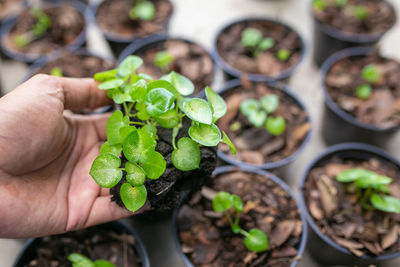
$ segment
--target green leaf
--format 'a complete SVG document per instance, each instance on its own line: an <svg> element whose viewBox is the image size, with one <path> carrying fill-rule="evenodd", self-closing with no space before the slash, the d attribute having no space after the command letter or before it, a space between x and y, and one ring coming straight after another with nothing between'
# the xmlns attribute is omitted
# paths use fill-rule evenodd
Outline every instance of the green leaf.
<svg viewBox="0 0 400 267"><path fill-rule="evenodd" d="M141 129L141 130L145 131L149 134L151 138L156 139L157 139L157 129L154 125L148 124L144 125Z"/></svg>
<svg viewBox="0 0 400 267"><path fill-rule="evenodd" d="M212 112L211 108L207 102L207 101L198 98L195 98L188 100L183 103L183 111L187 117L188 116L191 120L201 123L210 125L211 123L212 125Z"/></svg>
<svg viewBox="0 0 400 267"><path fill-rule="evenodd" d="M248 117L249 122L256 127L260 127L264 125L266 118L267 120L267 115L265 111L261 110L257 110L257 111L252 112Z"/></svg>
<svg viewBox="0 0 400 267"><path fill-rule="evenodd" d="M134 212L138 210L145 204L147 197L147 191L144 185L135 187L133 187L128 183L124 183L121 187L120 189L120 193L121 199L125 206L129 211Z"/></svg>
<svg viewBox="0 0 400 267"><path fill-rule="evenodd" d="M143 121L145 121L149 119L151 117L147 114L146 109L146 104L144 103L136 103L136 105L135 107L138 112L137 115L138 119L139 119Z"/></svg>
<svg viewBox="0 0 400 267"><path fill-rule="evenodd" d="M118 157L122 149L121 144L111 145L110 146L108 142L106 142L101 146L100 150L100 154L102 154L109 153L114 155Z"/></svg>
<svg viewBox="0 0 400 267"><path fill-rule="evenodd" d="M274 136L278 136L282 134L285 131L286 127L286 120L281 116L277 116L279 117L268 117L266 123L266 128L270 134Z"/></svg>
<svg viewBox="0 0 400 267"><path fill-rule="evenodd" d="M201 156L200 158L200 149L197 143L191 139L186 137L183 137L178 141L177 146L178 148L173 151L172 156L172 162L174 166L178 169L182 171L188 171L193 170L199 168Z"/></svg>
<svg viewBox="0 0 400 267"><path fill-rule="evenodd" d="M126 173L127 171L126 179L130 185L131 184L133 186L140 186L144 184L146 177L145 171L139 166L136 164L128 161L125 165Z"/></svg>
<svg viewBox="0 0 400 267"><path fill-rule="evenodd" d="M130 10L129 15L131 19L140 19L145 21L149 21L154 19L156 10L154 4L150 1L143 1L139 2Z"/></svg>
<svg viewBox="0 0 400 267"><path fill-rule="evenodd" d="M230 194L226 192L221 191L217 193L212 202L212 206L214 211L217 212L223 212L229 210L232 206L231 196Z"/></svg>
<svg viewBox="0 0 400 267"><path fill-rule="evenodd" d="M262 40L262 33L258 30L254 28L247 28L242 32L241 39L242 45L246 47L256 47Z"/></svg>
<svg viewBox="0 0 400 267"><path fill-rule="evenodd" d="M373 206L377 209L385 212L396 213L400 213L400 199L390 196L381 196L375 193L371 195L370 200Z"/></svg>
<svg viewBox="0 0 400 267"><path fill-rule="evenodd" d="M101 154L94 160L89 173L95 181L98 184L102 187L106 188L110 188L115 186L121 180L122 176L122 171L120 168L121 164L121 160L116 156L112 154Z"/></svg>
<svg viewBox="0 0 400 267"><path fill-rule="evenodd" d="M120 87L123 83L124 85L124 80L119 78L113 78L115 79L108 80L102 83L99 86L98 85L99 89L104 90L114 89Z"/></svg>
<svg viewBox="0 0 400 267"><path fill-rule="evenodd" d="M147 177L151 179L158 179L164 172L166 168L166 162L164 158L160 153L153 150L152 151L148 151L143 158L141 158L140 162L145 172Z"/></svg>
<svg viewBox="0 0 400 267"><path fill-rule="evenodd" d="M336 177L336 180L343 183L353 182L358 179L369 175L368 170L366 170L362 168L352 168L341 171Z"/></svg>
<svg viewBox="0 0 400 267"><path fill-rule="evenodd" d="M128 135L124 142L123 147L123 152L125 157L130 161L135 163L144 159L147 152L154 150L156 146L156 142L147 131L142 129L138 129L140 130L135 131Z"/></svg>
<svg viewBox="0 0 400 267"><path fill-rule="evenodd" d="M50 74L50 75L59 77L63 77L63 73L62 69L58 67L55 67L51 69Z"/></svg>
<svg viewBox="0 0 400 267"><path fill-rule="evenodd" d="M121 138L120 131L121 127L128 126L129 126L129 117L127 116L124 117L121 111L117 110L112 114L107 123L106 130L107 138L109 146L110 145L115 145L120 143Z"/></svg>
<svg viewBox="0 0 400 267"><path fill-rule="evenodd" d="M95 266L96 267L116 267L115 265L108 261L102 260L97 260L94 262Z"/></svg>
<svg viewBox="0 0 400 267"><path fill-rule="evenodd" d="M194 90L194 86L192 82L189 79L182 75L175 72L171 72L171 82L178 91L178 92L184 96L187 96L193 94Z"/></svg>
<svg viewBox="0 0 400 267"><path fill-rule="evenodd" d="M139 77L146 80L150 81L150 82L154 80L153 77L147 74L141 73L140 73L136 75L138 75L138 77Z"/></svg>
<svg viewBox="0 0 400 267"><path fill-rule="evenodd" d="M77 253L73 253L67 256L68 259L72 264L73 267L95 267L95 264L87 257L83 255Z"/></svg>
<svg viewBox="0 0 400 267"><path fill-rule="evenodd" d="M265 234L261 230L257 229L251 229L248 234L245 238L244 242L246 247L251 251L256 252L261 252L265 251L268 247L268 240Z"/></svg>
<svg viewBox="0 0 400 267"><path fill-rule="evenodd" d="M290 55L290 51L288 49L284 48L283 48L279 50L278 51L276 55L276 57L279 59L277 60L283 61L287 61L289 59Z"/></svg>
<svg viewBox="0 0 400 267"><path fill-rule="evenodd" d="M231 195L231 201L233 206L237 213L238 211L239 213L243 211L243 203L240 197L236 195L232 194L234 195Z"/></svg>
<svg viewBox="0 0 400 267"><path fill-rule="evenodd" d="M212 111L212 120L214 124L217 120L225 115L227 111L227 106L223 98L212 90L208 85L205 89L206 96Z"/></svg>
<svg viewBox="0 0 400 267"><path fill-rule="evenodd" d="M365 6L361 5L358 5L353 7L353 11L354 17L355 17L359 20L365 20L368 16L368 10Z"/></svg>
<svg viewBox="0 0 400 267"><path fill-rule="evenodd" d="M163 88L155 88L157 89L153 89L147 93L145 100L146 105L146 112L151 116L159 116L165 113L174 107L174 103L175 97L172 93L167 90Z"/></svg>
<svg viewBox="0 0 400 267"><path fill-rule="evenodd" d="M136 130L136 127L132 126L124 126L120 128L120 144L123 144L127 136L131 133Z"/></svg>
<svg viewBox="0 0 400 267"><path fill-rule="evenodd" d="M369 65L364 66L361 72L362 78L366 81L372 83L373 83L377 82L380 78L380 74L378 68L373 64L369 64Z"/></svg>
<svg viewBox="0 0 400 267"><path fill-rule="evenodd" d="M356 92L357 97L360 99L364 100L369 98L372 92L372 87L368 84L363 84L359 86L358 85Z"/></svg>
<svg viewBox="0 0 400 267"><path fill-rule="evenodd" d="M279 104L279 98L278 96L274 94L269 94L271 95L267 95L261 98L260 103L261 103L261 107L268 113L272 113L278 108Z"/></svg>
<svg viewBox="0 0 400 267"><path fill-rule="evenodd" d="M233 143L232 143L230 139L224 131L222 131L222 135L223 135L221 142L225 143L226 144L227 144L230 149L231 154L235 155L237 152L236 148Z"/></svg>
<svg viewBox="0 0 400 267"><path fill-rule="evenodd" d="M145 100L144 99L146 95L148 90L146 81L143 79L141 79L131 85L130 95L133 100L141 102Z"/></svg>
<svg viewBox="0 0 400 267"><path fill-rule="evenodd" d="M153 89L159 88L163 88L167 90L175 96L178 96L179 94L179 93L176 89L173 84L172 85L169 81L163 80L158 80L149 83L148 88L149 91Z"/></svg>
<svg viewBox="0 0 400 267"><path fill-rule="evenodd" d="M125 102L133 102L133 101L130 95L118 89L111 89L107 92L110 98L112 98L115 103L120 104L124 103Z"/></svg>
<svg viewBox="0 0 400 267"><path fill-rule="evenodd" d="M207 146L216 146L221 140L221 133L218 127L214 124L209 125L205 124L193 124L189 129L188 133L191 138L195 141L202 145Z"/></svg>
<svg viewBox="0 0 400 267"><path fill-rule="evenodd" d="M335 0L335 4L340 7L343 7L347 4L348 0Z"/></svg>
<svg viewBox="0 0 400 267"><path fill-rule="evenodd" d="M118 67L118 75L125 77L130 75L135 74L136 70L143 64L143 60L139 57L132 55L130 55L124 59Z"/></svg>
<svg viewBox="0 0 400 267"><path fill-rule="evenodd" d="M170 53L167 51L160 51L155 55L154 60L154 64L159 67L164 68L168 67L169 64L174 60L174 56Z"/></svg>
<svg viewBox="0 0 400 267"><path fill-rule="evenodd" d="M253 113L258 111L260 107L260 103L256 100L252 99L247 99L243 101L242 101L240 105L240 110L245 116L249 116Z"/></svg>
<svg viewBox="0 0 400 267"><path fill-rule="evenodd" d="M99 72L94 75L94 79L97 81L102 82L115 78L116 78L116 76L118 71L117 69L113 69L111 70L106 71L102 72Z"/></svg>
<svg viewBox="0 0 400 267"><path fill-rule="evenodd" d="M177 111L175 109L171 109L173 110L170 110L160 116L154 118L158 124L162 127L167 129L169 128L173 128L178 124L179 120Z"/></svg>
<svg viewBox="0 0 400 267"><path fill-rule="evenodd" d="M380 175L374 172L367 170L365 170L365 175L355 180L356 185L361 188L375 188L381 185L387 185L391 183L392 179L389 177Z"/></svg>
<svg viewBox="0 0 400 267"><path fill-rule="evenodd" d="M258 44L258 48L263 51L267 50L273 47L275 43L275 41L271 38L265 38Z"/></svg>

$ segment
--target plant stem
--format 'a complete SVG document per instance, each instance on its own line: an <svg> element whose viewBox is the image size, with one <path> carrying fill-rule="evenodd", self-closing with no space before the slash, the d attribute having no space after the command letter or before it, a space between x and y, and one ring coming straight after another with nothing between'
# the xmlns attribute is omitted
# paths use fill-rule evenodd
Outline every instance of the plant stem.
<svg viewBox="0 0 400 267"><path fill-rule="evenodd" d="M240 228L239 231L239 233L245 236L246 237L250 234L246 231Z"/></svg>
<svg viewBox="0 0 400 267"><path fill-rule="evenodd" d="M143 126L146 124L141 122L130 121L130 124L135 125L139 125Z"/></svg>
<svg viewBox="0 0 400 267"><path fill-rule="evenodd" d="M124 108L125 115L129 115L130 113L126 104L126 102L121 103L123 104L123 108Z"/></svg>
<svg viewBox="0 0 400 267"><path fill-rule="evenodd" d="M234 226L233 221L232 223L232 219L230 215L227 211L224 211L225 214L231 226L232 229Z"/></svg>

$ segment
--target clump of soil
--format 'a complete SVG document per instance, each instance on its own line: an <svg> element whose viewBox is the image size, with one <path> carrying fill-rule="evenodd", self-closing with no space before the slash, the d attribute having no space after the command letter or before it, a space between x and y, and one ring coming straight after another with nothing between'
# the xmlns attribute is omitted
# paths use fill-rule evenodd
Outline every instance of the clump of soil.
<svg viewBox="0 0 400 267"><path fill-rule="evenodd" d="M236 146L238 153L232 157L245 162L258 165L279 161L290 156L297 151L302 144L311 128L307 112L300 107L296 102L281 90L272 88L262 83L254 83L249 86L241 86L227 91L221 94L227 104L227 112L225 116L219 120L218 125L222 130L226 132ZM253 99L260 100L264 95L274 94L279 97L280 103L277 109L271 116L281 116L285 118L286 122L286 130L279 136L273 136L267 131L265 127L256 128L249 122L247 118L240 110L240 103L246 99ZM230 127L234 122L239 122L242 127L237 131L231 131ZM225 144L220 144L219 149L228 155L229 149Z"/></svg>
<svg viewBox="0 0 400 267"><path fill-rule="evenodd" d="M3 0L1 1L0 12L0 21L4 20L20 12L24 9L24 1L22 0Z"/></svg>
<svg viewBox="0 0 400 267"><path fill-rule="evenodd" d="M83 30L85 26L85 20L83 16L76 8L69 4L63 4L55 6L52 5L44 6L43 11L50 19L51 25L45 34L29 43L23 48L16 46L15 42L15 38L20 35L31 31L32 27L37 21L35 17L31 14L30 10L28 10L19 15L19 17L16 23L5 40L6 44L5 45L10 49L20 53L31 54L44 55L66 46L76 40L76 39Z"/></svg>
<svg viewBox="0 0 400 267"><path fill-rule="evenodd" d="M400 228L400 216L397 214L387 213L376 210L366 210L358 203L356 194L349 192L349 184L338 183L335 176L345 169L354 168L364 168L392 178L394 179L390 185L391 195L400 199L400 183L398 177L400 177L400 170L395 166L376 158L372 158L368 160L346 160L336 157L332 157L325 162L320 164L312 169L309 173L303 189L307 207L316 224L319 228L321 232L327 235L335 242L339 245L346 248L358 257L365 255L373 256L393 253L400 251L400 241L398 236Z"/></svg>
<svg viewBox="0 0 400 267"><path fill-rule="evenodd" d="M316 19L321 22L337 29L344 33L351 34L381 34L387 31L392 27L396 20L396 16L394 11L385 0L348 0L347 4L343 9L333 3L329 4L323 11L313 8L313 14ZM354 16L353 6L360 5L365 6L368 11L368 15L366 19L362 20L358 19Z"/></svg>
<svg viewBox="0 0 400 267"><path fill-rule="evenodd" d="M196 44L177 39L169 39L169 40L157 42L149 45L139 50L135 54L143 58L144 64L139 68L139 72L148 74L157 79L166 74L157 66L153 64L155 55L160 51L166 51L174 56L174 60L170 65L170 71L175 71L189 78L195 84L195 95L206 86L211 86L214 76L214 63L209 53L200 46Z"/></svg>
<svg viewBox="0 0 400 267"><path fill-rule="evenodd" d="M297 255L302 235L302 221L295 201L285 190L268 178L252 173L247 173L236 171L222 174L212 180L190 199L189 205L184 205L180 210L178 216L178 230L183 251L195 266L289 266ZM266 234L269 240L269 246L267 251L259 253L248 251L245 246L241 235L233 233L227 220L223 214L214 212L212 208L212 200L218 191L225 191L240 196L244 204L244 210L240 217L240 226L248 231L252 228L258 228Z"/></svg>
<svg viewBox="0 0 400 267"><path fill-rule="evenodd" d="M258 20L260 21L247 21L234 24L220 34L218 37L216 46L219 54L229 65L236 69L246 73L256 74L260 74L272 77L277 77L284 71L289 69L295 65L300 61L301 55L303 48L299 35L293 31L280 24L270 21ZM270 49L259 54L257 58L253 57L250 50L242 45L241 40L242 32L249 27L257 29L262 33L264 38L268 37L273 39L275 41L275 45ZM289 59L285 61L281 61L276 58L276 52L283 48L290 50L290 55Z"/></svg>
<svg viewBox="0 0 400 267"><path fill-rule="evenodd" d="M48 62L37 70L36 70L34 74L43 73L50 74L53 68L60 68L64 77L73 77L77 78L92 77L95 73L105 71L111 69L115 67L115 63L109 60L106 60L100 57L88 54L74 54L66 51L61 55Z"/></svg>
<svg viewBox="0 0 400 267"><path fill-rule="evenodd" d="M66 258L72 253L78 253L84 255L92 260L96 260L100 259L109 261L117 266L124 267L136 267L143 266L135 248L135 238L121 229L117 232L101 226L97 226L83 230L71 232L65 234L46 237L42 238L36 253L30 261L23 266L29 267L41 267L45 266L58 267L71 267L71 262Z"/></svg>
<svg viewBox="0 0 400 267"><path fill-rule="evenodd" d="M366 56L355 56L339 60L331 67L327 74L324 82L328 93L334 102L342 109L363 123L372 124L381 128L390 128L400 126L400 62L382 57L377 53ZM364 84L369 84L362 79L362 68L369 64L373 64L378 68L381 78L377 83L371 84L372 88L372 93L369 98L365 100L359 99L356 95L357 86Z"/></svg>
<svg viewBox="0 0 400 267"><path fill-rule="evenodd" d="M151 21L133 20L129 17L129 12L133 4L133 0L105 0L98 8L96 14L96 20L100 28L108 35L126 39L134 39L146 36L152 34L162 32L165 30L165 24L167 23L172 12L172 4L167 0L152 0L155 6L156 10L155 18Z"/></svg>

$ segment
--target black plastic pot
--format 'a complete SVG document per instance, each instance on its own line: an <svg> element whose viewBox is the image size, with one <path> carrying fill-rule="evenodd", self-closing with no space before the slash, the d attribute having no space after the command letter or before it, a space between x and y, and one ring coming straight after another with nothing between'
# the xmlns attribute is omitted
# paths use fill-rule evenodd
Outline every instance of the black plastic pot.
<svg viewBox="0 0 400 267"><path fill-rule="evenodd" d="M324 24L314 17L313 18L313 59L319 68L327 58L334 53L343 49L351 47L364 46L370 47L376 45L387 31L381 33L367 34L356 34L344 33L339 30L334 28L331 26ZM386 1L385 1L395 13L393 5Z"/></svg>
<svg viewBox="0 0 400 267"><path fill-rule="evenodd" d="M376 264L376 266L383 266L386 261L400 256L400 252L374 257L368 255L364 255L361 257L356 257L347 249L337 244L329 237L321 232L315 223L306 206L303 188L309 173L313 168L319 166L334 156L345 159L367 160L373 157L379 158L395 166L400 170L400 162L384 151L376 147L370 145L358 143L345 143L329 147L314 159L307 167L303 174L300 184L300 193L302 204L304 208L304 214L308 223L309 228L309 239L307 244L307 248L311 254L318 262L324 266L338 265L343 266L368 266L371 264Z"/></svg>
<svg viewBox="0 0 400 267"><path fill-rule="evenodd" d="M149 36L145 36L137 38L129 38L118 35L117 34L113 35L105 32L98 26L98 27L102 32L103 35L107 41L115 57L118 58L124 49L130 44ZM87 13L87 18L93 23L97 25L96 17L98 8L101 4L101 2L97 4L92 6L91 7L87 9L92 11ZM163 26L163 30L161 32L155 33L153 34L156 35L163 35L167 34L171 17L173 13L173 9L170 15Z"/></svg>
<svg viewBox="0 0 400 267"><path fill-rule="evenodd" d="M279 178L273 174L265 171L253 168L232 166L223 166L218 168L213 172L213 176L217 176L222 174L231 172L236 171L242 171L250 173L254 173L272 180L273 182L277 184L281 187L296 201L298 209L300 210L300 214L303 226L302 229L302 235L299 247L298 248L298 253L294 260L289 267L295 267L300 261L306 246L308 234L308 230L306 224L306 222L303 210L304 208L300 202L296 198L291 190L288 185ZM190 267L194 267L194 266L186 255L182 251L177 224L177 219L180 208L184 204L187 199L183 199L179 207L175 210L173 218L174 235L174 239L178 252L182 258L186 266Z"/></svg>
<svg viewBox="0 0 400 267"><path fill-rule="evenodd" d="M22 53L8 49L4 42L5 42L5 38L9 33L19 18L17 15L8 19L1 25L0 32L0 38L2 51L6 57L19 61L30 63L34 61L43 56L44 55L32 54L28 54ZM85 5L79 1L75 0L71 0L65 1L58 0L54 1L44 1L44 7L49 6L56 5L64 3L71 3L77 10L81 14L84 19L85 24L83 29L81 33L77 36L75 40L63 48L73 51L78 49L85 44L86 40L86 34L87 22L86 18L85 13L87 13Z"/></svg>
<svg viewBox="0 0 400 267"><path fill-rule="evenodd" d="M279 161L275 162L264 163L263 165L257 165L249 163L244 162L236 159L226 154L219 150L217 152L218 157L225 162L229 164L235 165L244 168L260 168L266 170L273 171L279 173L283 175L287 173L290 163L296 159L307 145L310 140L312 131L311 129L307 134L302 144L295 153L290 156ZM306 107L294 93L290 90L288 86L277 82L265 82L265 84L273 88L280 90L293 100L301 109L307 111ZM241 85L241 81L237 80L232 80L227 82L223 88L219 91L218 91L220 95L223 95L224 93L234 89ZM311 119L308 115L308 121L311 122Z"/></svg>
<svg viewBox="0 0 400 267"><path fill-rule="evenodd" d="M102 226L118 233L126 232L135 237L135 248L138 255L141 260L142 267L150 267L150 262L146 251L143 243L134 229L118 221L114 221L100 226ZM34 238L28 240L18 255L12 267L21 267L28 266L28 264L35 256L37 249L39 248L43 238Z"/></svg>
<svg viewBox="0 0 400 267"><path fill-rule="evenodd" d="M380 128L371 124L363 123L344 111L332 100L327 91L324 81L331 66L341 59L354 56L365 56L374 52L374 48L362 47L358 47L354 48L350 48L337 52L325 61L322 67L321 85L323 89L325 102L322 123L322 133L324 141L329 145L345 142L363 142L383 147L390 142L392 137L400 130L400 126L389 128Z"/></svg>
<svg viewBox="0 0 400 267"><path fill-rule="evenodd" d="M249 17L236 20L222 27L217 33L214 39L213 44L213 49L212 54L216 63L223 70L225 78L228 80L238 78L245 76L248 80L257 82L270 81L287 80L294 72L300 64L304 58L306 50L304 40L299 33L290 26L280 21L271 18L259 17ZM297 64L286 70L276 77L272 77L260 74L256 74L246 73L233 67L226 62L220 55L217 48L217 41L222 32L226 31L229 28L236 24L242 23L247 21L265 21L281 25L291 31L296 32L299 38L302 45L302 49L300 58Z"/></svg>

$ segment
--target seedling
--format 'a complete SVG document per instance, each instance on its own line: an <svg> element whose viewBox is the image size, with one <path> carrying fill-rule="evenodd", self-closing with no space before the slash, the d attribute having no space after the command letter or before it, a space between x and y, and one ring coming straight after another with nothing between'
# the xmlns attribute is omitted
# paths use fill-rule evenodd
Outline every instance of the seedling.
<svg viewBox="0 0 400 267"><path fill-rule="evenodd" d="M353 13L354 17L361 21L366 19L368 16L368 11L366 7L361 5L358 5L353 7Z"/></svg>
<svg viewBox="0 0 400 267"><path fill-rule="evenodd" d="M129 15L132 20L137 20L150 21L154 19L156 11L155 6L152 1L144 0L133 0L133 7L129 10Z"/></svg>
<svg viewBox="0 0 400 267"><path fill-rule="evenodd" d="M99 156L94 160L90 173L96 183L103 187L108 188L116 186L125 175L127 182L122 184L120 191L121 199L127 209L133 212L141 208L145 203L147 196L147 191L144 184L147 179L158 179L164 172L166 168L166 160L156 149L158 137L157 132L157 127L171 129L172 133L171 142L173 150L171 159L174 167L182 171L189 171L199 168L200 160L200 145L215 147L221 142L226 143L230 148L232 153L236 153L235 148L225 133L220 131L215 124L226 112L227 107L223 99L209 87L205 88L207 100L189 97L194 92L194 85L189 79L175 72L170 73L157 80L145 74L136 74L136 70L143 64L143 60L136 56L129 56L115 69L95 74L94 79L101 82L99 88L107 91L108 96L113 99L115 103L121 105L123 111L117 110L111 116L106 126L107 140L101 147ZM182 137L176 143L176 138L183 125L182 121L185 117L192 121L188 131L189 137ZM121 167L121 154L128 161Z"/></svg>
<svg viewBox="0 0 400 267"><path fill-rule="evenodd" d="M68 256L68 260L72 263L72 267L116 267L115 265L108 261L104 260L99 260L93 261L87 257L81 254L75 253L73 253Z"/></svg>
<svg viewBox="0 0 400 267"><path fill-rule="evenodd" d="M36 7L31 9L31 13L36 20L36 22L32 27L30 31L19 35L15 37L14 42L17 47L22 48L23 48L30 43L35 40L43 36L47 31L50 28L51 24L50 18L42 11L42 9Z"/></svg>
<svg viewBox="0 0 400 267"><path fill-rule="evenodd" d="M174 60L174 56L170 53L166 51L160 51L155 55L154 60L154 64L160 68L164 73L166 73L170 71L170 65Z"/></svg>
<svg viewBox="0 0 400 267"><path fill-rule="evenodd" d="M371 83L375 83L379 81L381 77L380 73L377 67L373 64L368 64L370 65L366 65L362 70L362 72L361 74L363 79L367 82Z"/></svg>
<svg viewBox="0 0 400 267"><path fill-rule="evenodd" d="M320 11L324 11L327 5L328 4L324 1L326 0L313 0L312 4L313 8Z"/></svg>
<svg viewBox="0 0 400 267"><path fill-rule="evenodd" d="M347 6L346 5L348 2L348 0L335 0L335 2L336 6L341 7Z"/></svg>
<svg viewBox="0 0 400 267"><path fill-rule="evenodd" d="M269 49L273 47L275 43L275 41L271 38L263 38L262 33L258 30L254 28L246 28L242 33L241 39L242 45L250 50L254 58L256 58L260 53Z"/></svg>
<svg viewBox="0 0 400 267"><path fill-rule="evenodd" d="M356 93L357 97L363 100L368 99L370 96L372 92L372 87L370 85L366 84L363 84L359 86L358 85Z"/></svg>
<svg viewBox="0 0 400 267"><path fill-rule="evenodd" d="M248 232L243 229L239 226L240 215L243 210L243 203L240 197L236 195L227 193L220 190L214 198L212 202L213 209L215 212L224 213L231 227L233 233L245 236L244 243L247 249L254 252L262 252L267 250L268 246L268 241L267 237L264 232L259 229L253 228ZM233 221L230 212L231 208L235 209L236 215Z"/></svg>
<svg viewBox="0 0 400 267"><path fill-rule="evenodd" d="M240 110L242 114L246 116L248 120L252 125L256 127L260 127L264 126L271 135L277 136L281 135L285 131L286 127L286 120L280 116L276 117L270 116L278 108L279 104L279 100L278 96L274 94L263 96L260 101L253 99L248 99L243 101L240 105ZM231 129L233 125L232 123Z"/></svg>
<svg viewBox="0 0 400 267"><path fill-rule="evenodd" d="M351 191L356 193L358 197L358 201L363 208L369 210L377 209L385 212L396 213L400 213L400 200L387 194L390 194L390 188L387 186L392 182L392 178L385 176L379 174L369 170L361 168L352 168L340 172L336 177L337 181L344 183L354 183L348 187Z"/></svg>
<svg viewBox="0 0 400 267"><path fill-rule="evenodd" d="M50 75L54 76L63 77L63 73L61 68L57 67L53 67L50 72Z"/></svg>
<svg viewBox="0 0 400 267"><path fill-rule="evenodd" d="M279 50L278 51L276 55L276 57L279 59L277 60L283 61L287 61L289 59L290 55L290 51L288 49L284 48L283 48Z"/></svg>

